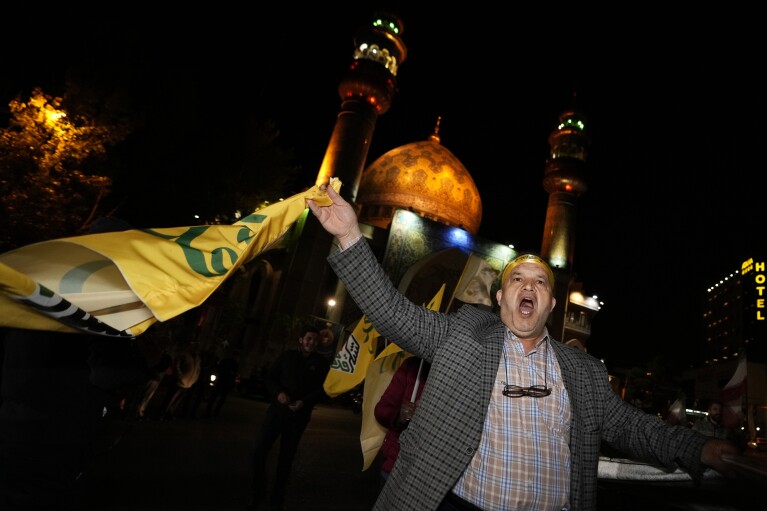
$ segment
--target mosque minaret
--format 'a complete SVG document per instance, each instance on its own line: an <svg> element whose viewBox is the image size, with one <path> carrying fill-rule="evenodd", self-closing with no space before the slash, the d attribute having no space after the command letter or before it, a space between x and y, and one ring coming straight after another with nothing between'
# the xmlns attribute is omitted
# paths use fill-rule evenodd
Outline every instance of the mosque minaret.
<svg viewBox="0 0 767 511"><path fill-rule="evenodd" d="M340 178L343 186L340 194L355 204L360 181L378 116L389 111L396 88L396 77L398 68L407 58L407 49L401 38L404 27L402 21L393 15L376 13L374 23L359 28L354 39L355 48L352 61L345 76L341 79L338 90L342 102L326 153L316 180L316 184L326 183L330 177Z"/></svg>
<svg viewBox="0 0 767 511"><path fill-rule="evenodd" d="M550 153L545 165L543 187L549 195L540 255L549 262L556 276L554 295L561 310L549 317L549 330L556 338L583 349L589 335L591 321L600 307L596 299L582 295L582 283L577 280L573 265L575 244L577 200L587 189L585 174L587 150L591 138L587 135L584 115L571 108L566 110L559 115L557 128L549 134Z"/></svg>
<svg viewBox="0 0 767 511"><path fill-rule="evenodd" d="M567 110L559 116L559 124L549 137L550 153L546 163L543 182L543 187L549 195L542 242L541 255L554 268L572 272L575 241L576 219L576 201L580 195L586 192L587 186L585 180L585 163L588 145L590 141L585 131L585 123L583 115L573 110Z"/></svg>

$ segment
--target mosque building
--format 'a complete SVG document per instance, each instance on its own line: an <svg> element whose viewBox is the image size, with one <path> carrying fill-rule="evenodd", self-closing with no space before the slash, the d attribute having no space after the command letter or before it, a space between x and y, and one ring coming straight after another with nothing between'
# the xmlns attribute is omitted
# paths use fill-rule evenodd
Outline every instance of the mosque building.
<svg viewBox="0 0 767 511"><path fill-rule="evenodd" d="M387 13L376 13L372 23L357 30L352 60L338 86L341 107L316 182L323 183L333 176L342 180L341 194L357 208L360 224L389 277L415 303L428 303L444 283L446 289L441 311L453 310L463 302L492 307L502 267L518 254L512 247L476 236L482 220L482 199L469 171L440 140L438 118L432 135L390 150L365 167L377 119L389 110L397 88L396 79L399 66L408 58L402 36L404 25L400 19ZM362 316L325 261L335 242L307 211L279 246L261 255L229 283L226 300L211 299L202 309L209 325L217 322L210 319L220 314L224 302L244 304L245 327L229 336L250 355L251 365L268 360L290 343L296 325L308 318L333 326L339 343ZM559 304L550 319L549 330L555 338L585 350L592 320L600 306L595 299L584 295L572 272L577 197L586 191L586 159L588 143L583 115L574 110L566 110L548 139L552 150L544 168L543 187L549 194L541 255L551 264L556 276L555 296ZM475 272L468 279L465 270Z"/></svg>
<svg viewBox="0 0 767 511"><path fill-rule="evenodd" d="M387 13L376 13L371 24L357 29L352 60L337 89L342 103L316 182L321 185L334 176L342 181L341 195L356 207L362 231L394 284L415 303L429 304L442 285L446 286L440 310L450 312L465 302L492 308L500 274L506 263L518 255L513 247L477 237L482 218L482 199L469 171L442 142L439 133L441 119L436 119L434 131L424 139L393 148L366 166L369 148L378 117L390 110L397 87L397 72L407 57L402 20ZM362 315L325 261L336 241L325 232L308 209L279 244L252 261L200 308L201 335L221 331L229 308L236 305L236 313L244 319L228 331L228 340L249 355L241 364L244 374L268 363L282 350L293 346L300 326L309 320L334 330L337 347L342 345ZM602 304L587 294L573 272L578 197L587 192L587 158L590 141L585 116L574 107L564 109L548 138L550 153L544 164L542 186L549 195L540 254L556 273L554 294L558 304L547 323L553 338L587 351L592 322ZM720 361L728 348L733 356L728 364L713 364L685 376L696 394L713 394L734 369L734 350L740 336L739 317L764 317L765 301L758 292L759 286L740 286L743 276L757 275L756 283L763 282L764 262L745 268L740 277L712 293L704 320L711 362ZM749 367L749 387L765 382L765 364ZM722 309L723 304L734 304L733 296L750 309L743 315ZM749 393L750 406L759 408L766 398L763 390ZM744 331L762 338L766 321L758 321ZM621 382L610 376L617 393ZM763 415L754 423L765 423Z"/></svg>

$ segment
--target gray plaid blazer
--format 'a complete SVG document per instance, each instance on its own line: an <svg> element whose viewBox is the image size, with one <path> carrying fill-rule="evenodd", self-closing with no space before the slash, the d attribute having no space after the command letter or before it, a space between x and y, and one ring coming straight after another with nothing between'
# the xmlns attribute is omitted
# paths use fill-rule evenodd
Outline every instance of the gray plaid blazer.
<svg viewBox="0 0 767 511"><path fill-rule="evenodd" d="M331 254L327 260L354 300L379 333L405 350L430 362L431 368L418 412L400 438L401 452L392 472L375 505L375 510L434 510L456 483L478 448L491 392L502 354L505 328L497 314L466 305L451 314L438 313L413 303L396 290L364 239L347 249ZM688 428L669 425L621 400L610 387L605 365L592 356L558 342L551 342L571 401L572 418L570 446L571 460L570 510L591 510L596 509L598 459L602 440L630 456L673 469L680 466L696 479L700 479L704 469L699 460L706 438Z"/></svg>

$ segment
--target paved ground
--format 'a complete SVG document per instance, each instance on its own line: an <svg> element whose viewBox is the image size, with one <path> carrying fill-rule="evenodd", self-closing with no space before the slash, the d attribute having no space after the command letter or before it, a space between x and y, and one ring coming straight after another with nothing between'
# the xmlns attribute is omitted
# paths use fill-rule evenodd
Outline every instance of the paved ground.
<svg viewBox="0 0 767 511"><path fill-rule="evenodd" d="M157 510L214 511L243 510L249 499L249 456L266 403L235 396L229 398L219 418L209 419L131 422L118 444L100 456L91 477L84 511L143 511ZM317 408L305 434L295 462L286 505L287 510L345 511L370 509L378 492L378 474L374 467L363 472L359 441L361 416L348 409L334 406L322 406Z"/></svg>
<svg viewBox="0 0 767 511"><path fill-rule="evenodd" d="M249 498L249 455L253 446L254 436L266 407L264 402L232 395L224 407L221 417L214 419L128 422L120 442L100 455L92 473L84 511L217 511L244 510ZM378 474L375 467L363 472L359 441L361 415L336 405L318 407L302 441L295 463L286 504L287 510L334 511L359 511L371 509L378 491ZM598 511L677 511L737 511L753 509L754 501L763 502L764 489L767 485L767 461L761 459L759 466L761 473L754 477L744 477L737 481L705 485L697 488L690 483L639 483L628 481L600 481Z"/></svg>

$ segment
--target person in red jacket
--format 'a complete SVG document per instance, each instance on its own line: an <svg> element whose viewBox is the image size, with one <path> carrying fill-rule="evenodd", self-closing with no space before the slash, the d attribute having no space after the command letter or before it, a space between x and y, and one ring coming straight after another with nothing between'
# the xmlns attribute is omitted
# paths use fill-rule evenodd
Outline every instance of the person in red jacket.
<svg viewBox="0 0 767 511"><path fill-rule="evenodd" d="M402 363L393 376L391 381L376 405L374 411L375 418L380 425L388 429L379 451L381 460L380 472L384 483L387 478L399 454L400 447L399 442L400 433L406 428L418 405L429 370L429 364L421 359L411 356Z"/></svg>

